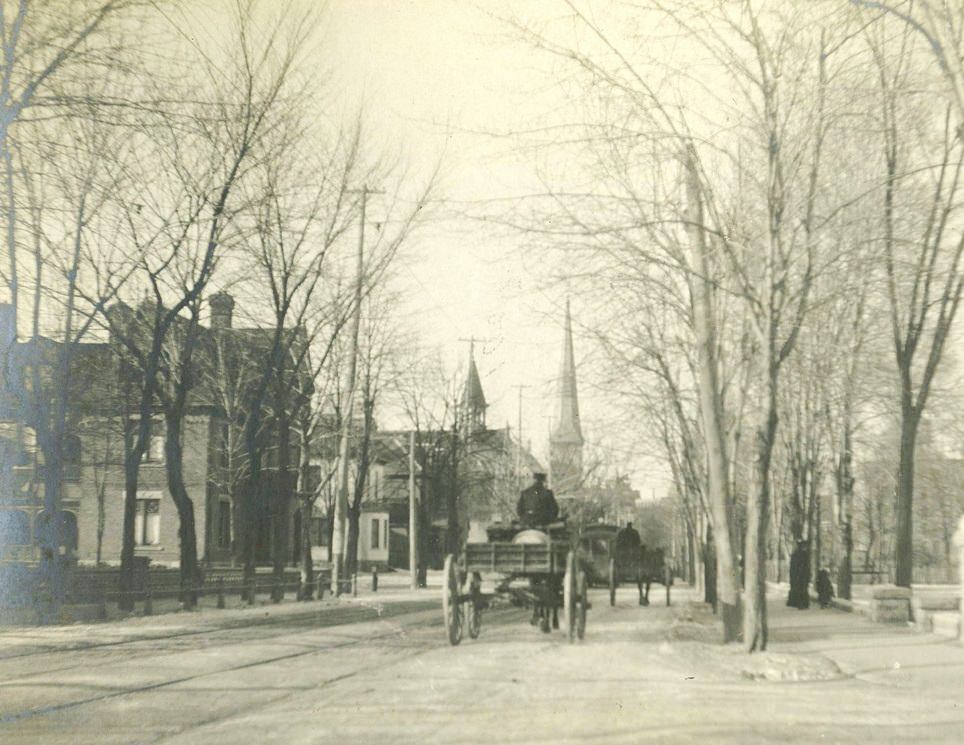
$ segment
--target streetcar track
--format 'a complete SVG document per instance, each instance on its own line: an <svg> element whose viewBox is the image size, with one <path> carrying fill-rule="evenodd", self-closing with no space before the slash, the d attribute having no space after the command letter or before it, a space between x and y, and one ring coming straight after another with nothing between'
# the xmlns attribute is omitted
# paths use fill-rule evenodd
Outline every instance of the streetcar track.
<svg viewBox="0 0 964 745"><path fill-rule="evenodd" d="M434 606L434 602L420 601L414 603L419 608L399 607L383 611L380 615L371 607L348 607L343 610L352 612L326 614L321 624L307 625L314 619L314 612L283 619L275 619L274 624L262 618L252 619L248 623L197 630L184 631L166 635L144 637L54 649L39 650L0 658L0 665L7 661L51 655L88 652L115 648L121 645L147 645L182 639L186 637L197 638L207 637L211 642L175 649L158 644L144 649L128 650L129 659L138 659L160 653L183 653L201 650L215 650L234 645L241 645L252 642L267 643L292 634L294 628L303 627L306 634L322 629L358 623L366 623L429 610L424 605L429 604ZM33 672L6 677L0 680L0 688L31 677L68 672L79 668L93 669L117 663L117 659L109 658L97 663L83 661L58 667L49 667ZM278 626L278 631L272 634L248 637L227 636L239 631L262 628L267 626Z"/></svg>
<svg viewBox="0 0 964 745"><path fill-rule="evenodd" d="M188 682L298 658L322 654L330 651L400 635L404 630L393 630L388 632L309 650L303 650L254 661L203 673L175 678L71 701L34 708L0 716L0 726L31 719L117 698L124 696L150 692ZM437 626L441 624L441 619L428 619L428 626ZM416 650L416 654L422 654L435 646L420 650ZM353 672L352 676L364 670L360 669ZM415 611L404 615L416 615Z"/></svg>
<svg viewBox="0 0 964 745"><path fill-rule="evenodd" d="M297 695L309 691L320 691L333 685L356 677L360 674L376 668L380 665L370 665L323 681L317 685L303 690L295 691L253 705L249 703L235 708L229 712L219 714L186 726L174 734L166 733L144 742L148 745L155 745L198 729L235 718L240 714L261 710ZM410 660L435 648L428 647L405 655L392 664Z"/></svg>
<svg viewBox="0 0 964 745"><path fill-rule="evenodd" d="M308 691L319 691L376 669L385 669L386 660L379 660L363 667L326 680L305 690L292 690L275 698L252 705L248 704L189 725L175 733L164 733L150 740L144 741L145 745L156 745L183 736L187 733L214 724L232 719L240 714L265 709L280 702ZM421 655L445 646L444 640L436 644L428 645L423 644L418 648L401 655L387 664L396 665L409 661ZM355 642L373 641L390 637L390 633L358 640ZM432 618L427 625L433 628L442 625L442 619ZM507 609L498 609L493 614L497 619L506 615ZM397 635L405 635L406 629L398 630Z"/></svg>
<svg viewBox="0 0 964 745"><path fill-rule="evenodd" d="M216 639L214 643L171 650L160 645L145 649L134 650L125 657L125 661L143 659L159 654L186 654L200 651L215 652L226 647L276 643L284 637L310 634L326 628L335 628L356 623L369 623L414 613L430 612L426 610L404 610L379 616L357 620L340 621L323 626L305 626L301 624L289 623L276 624L285 627L268 636L241 637L227 638L218 632L232 632L240 630L245 627L237 627L229 629L213 629L211 633L219 633L220 638ZM82 660L70 665L17 674L11 677L0 680L0 689L12 687L36 685L29 679L78 670L93 670L117 664L118 660L113 657L94 663L86 660ZM329 638L335 641L339 639L350 641L358 639L348 634L329 634ZM130 639L128 643L165 641L169 637L153 637L149 639ZM319 649L317 644L303 642L299 643L309 652ZM70 651L75 652L88 652L89 647ZM183 635L178 634L170 637L176 639ZM367 641L375 641L373 637L367 637ZM41 654L55 654L51 650ZM293 641L285 645L290 646L297 643ZM335 648L329 643L327 648Z"/></svg>

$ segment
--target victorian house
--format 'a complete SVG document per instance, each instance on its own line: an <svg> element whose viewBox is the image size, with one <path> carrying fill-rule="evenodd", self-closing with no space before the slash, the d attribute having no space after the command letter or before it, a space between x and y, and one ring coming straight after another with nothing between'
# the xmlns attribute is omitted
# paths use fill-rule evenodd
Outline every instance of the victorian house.
<svg viewBox="0 0 964 745"><path fill-rule="evenodd" d="M203 564L228 563L238 560L238 502L245 472L244 451L240 436L246 409L271 345L272 329L235 327L233 323L234 299L221 292L209 298L210 324L198 330L187 410L183 426L183 481L194 507L199 556ZM107 343L75 345L72 354L72 380L65 441L61 505L71 533L66 542L81 563L118 563L121 549L125 487L124 462L136 416L137 372L125 357L122 345L112 337ZM0 444L4 452L4 487L0 502L0 539L6 553L28 559L36 549L32 545L33 523L43 504L44 457L29 426L17 420L14 409L6 404L0 412ZM155 563L176 565L179 558L179 520L168 489L164 447L164 417L159 405L152 420L150 441L139 468L134 533L136 555L150 558ZM292 489L291 471L299 460L295 438L290 440L288 473L282 473L278 461L283 428L268 405L261 430L267 486L254 506L256 560L267 563L272 553L273 520L285 520L293 560L297 548L296 499L288 498L281 511L269 500ZM311 388L302 355L292 350L287 370L296 382L287 401L288 420L293 421L299 408L310 404ZM112 309L112 328L130 330L138 315L150 311L119 304ZM301 338L298 330L289 330L287 349L296 350ZM28 345L12 343L22 356ZM44 339L40 347L57 344Z"/></svg>

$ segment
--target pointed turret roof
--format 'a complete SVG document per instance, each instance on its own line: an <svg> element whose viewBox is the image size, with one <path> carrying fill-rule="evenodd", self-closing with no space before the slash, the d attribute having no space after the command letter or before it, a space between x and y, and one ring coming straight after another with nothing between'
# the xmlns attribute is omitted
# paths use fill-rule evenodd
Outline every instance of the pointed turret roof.
<svg viewBox="0 0 964 745"><path fill-rule="evenodd" d="M478 371L474 357L474 343L470 343L470 352L468 373L462 399L463 408L468 412L483 412L487 406Z"/></svg>
<svg viewBox="0 0 964 745"><path fill-rule="evenodd" d="M579 412L571 317L569 300L567 298L566 305L562 360L559 381L559 399L557 415L551 439L558 442L565 442L583 445L583 438Z"/></svg>

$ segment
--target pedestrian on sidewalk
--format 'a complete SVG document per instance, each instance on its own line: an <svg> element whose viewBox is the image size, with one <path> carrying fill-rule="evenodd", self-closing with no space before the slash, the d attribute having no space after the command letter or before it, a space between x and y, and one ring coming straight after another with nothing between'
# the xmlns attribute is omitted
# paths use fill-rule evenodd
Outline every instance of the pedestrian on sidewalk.
<svg viewBox="0 0 964 745"><path fill-rule="evenodd" d="M816 589L820 606L823 609L829 607L835 594L829 571L825 568L821 568L818 573L816 584Z"/></svg>
<svg viewBox="0 0 964 745"><path fill-rule="evenodd" d="M810 577L809 556L806 541L799 540L790 560L790 589L786 606L806 610L809 606L809 583Z"/></svg>

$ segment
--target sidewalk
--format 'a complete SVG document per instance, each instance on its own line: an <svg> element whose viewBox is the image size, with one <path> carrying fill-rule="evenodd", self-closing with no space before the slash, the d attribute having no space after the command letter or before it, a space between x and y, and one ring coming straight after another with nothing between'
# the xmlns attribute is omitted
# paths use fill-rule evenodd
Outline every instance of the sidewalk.
<svg viewBox="0 0 964 745"><path fill-rule="evenodd" d="M785 607L778 597L772 597L770 604L771 649L790 653L819 654L833 661L844 675L871 682L913 687L954 689L964 695L964 643L931 633L918 631L912 627L874 623L861 614L816 607L801 611Z"/></svg>
<svg viewBox="0 0 964 745"><path fill-rule="evenodd" d="M290 600L274 605L266 597L252 606L234 604L224 609L202 607L195 611L181 611L148 616L134 615L118 620L97 623L54 626L32 626L0 627L0 659L38 652L64 651L119 644L135 641L167 638L261 625L315 621L321 625L355 622L439 607L442 600L437 579L429 576L429 587L413 591L408 588L408 577L404 576L404 587L397 574L380 577L377 594L367 587L356 597L346 595L336 598L327 594L322 601L314 600L303 602Z"/></svg>

